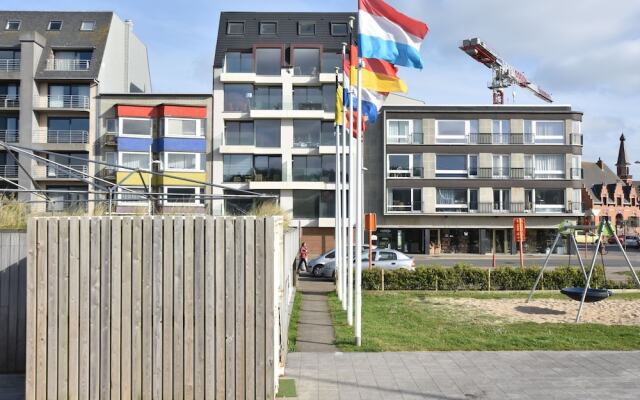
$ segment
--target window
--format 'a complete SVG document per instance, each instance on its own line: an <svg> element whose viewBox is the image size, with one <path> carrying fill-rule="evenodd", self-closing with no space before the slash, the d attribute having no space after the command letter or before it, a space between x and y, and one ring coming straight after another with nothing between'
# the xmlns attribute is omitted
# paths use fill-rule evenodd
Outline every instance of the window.
<svg viewBox="0 0 640 400"><path fill-rule="evenodd" d="M21 58L21 50L19 49L0 49L0 60L20 60Z"/></svg>
<svg viewBox="0 0 640 400"><path fill-rule="evenodd" d="M510 155L493 155L493 165L492 176L495 178L508 178L510 175Z"/></svg>
<svg viewBox="0 0 640 400"><path fill-rule="evenodd" d="M135 205L145 205L149 198L143 194L147 193L144 187L133 187L127 186L125 190L121 188L116 195L116 199L122 204ZM139 192L141 194L135 194Z"/></svg>
<svg viewBox="0 0 640 400"><path fill-rule="evenodd" d="M322 121L321 128L320 145L325 146L335 146L335 142L336 138L335 136L336 132L334 122L328 121Z"/></svg>
<svg viewBox="0 0 640 400"><path fill-rule="evenodd" d="M581 190L573 190L573 196L572 200L571 211L577 213L581 213L582 211L582 201ZM636 207L635 206L635 198L633 198L632 201L632 206ZM632 227L637 227L635 223Z"/></svg>
<svg viewBox="0 0 640 400"><path fill-rule="evenodd" d="M458 178L463 177L465 178L469 176L468 161L468 155L440 155L436 155L436 177L441 178Z"/></svg>
<svg viewBox="0 0 640 400"><path fill-rule="evenodd" d="M397 260L397 257L395 253L386 251L380 251L379 253L378 251L378 256L377 261L393 261Z"/></svg>
<svg viewBox="0 0 640 400"><path fill-rule="evenodd" d="M571 178L575 180L576 179L582 179L581 157L580 155L572 155Z"/></svg>
<svg viewBox="0 0 640 400"><path fill-rule="evenodd" d="M469 207L468 202L468 189L442 189L438 188L436 191L436 212L467 212Z"/></svg>
<svg viewBox="0 0 640 400"><path fill-rule="evenodd" d="M81 51L53 51L53 58L47 61L47 70L68 71L74 71L89 70L93 52L90 50L83 50Z"/></svg>
<svg viewBox="0 0 640 400"><path fill-rule="evenodd" d="M260 22L259 29L260 36L261 35L273 35L277 34L277 23L275 22Z"/></svg>
<svg viewBox="0 0 640 400"><path fill-rule="evenodd" d="M342 68L342 54L335 52L322 52L322 58L321 73L335 73L337 67L340 71Z"/></svg>
<svg viewBox="0 0 640 400"><path fill-rule="evenodd" d="M257 120L255 123L255 146L262 148L277 148L281 146L281 124L280 120Z"/></svg>
<svg viewBox="0 0 640 400"><path fill-rule="evenodd" d="M55 192L48 194L50 200L47 204L47 211L55 211L72 210L77 211L82 210L86 210L88 198L87 186L48 186L47 188Z"/></svg>
<svg viewBox="0 0 640 400"><path fill-rule="evenodd" d="M205 158L204 154L196 153L176 153L167 152L165 155L165 170L202 170L201 166L202 167L200 159Z"/></svg>
<svg viewBox="0 0 640 400"><path fill-rule="evenodd" d="M60 31L62 26L62 21L58 20L52 20L50 21L49 22L48 27L47 29L51 31Z"/></svg>
<svg viewBox="0 0 640 400"><path fill-rule="evenodd" d="M254 192L269 195L274 197L262 198L236 198L228 197L225 201L225 215L246 215L261 205L267 203L277 204L279 197L279 191L274 192L270 191L252 190ZM246 196L246 194L232 190L225 190L224 193L227 196Z"/></svg>
<svg viewBox="0 0 640 400"><path fill-rule="evenodd" d="M302 21L298 22L298 35L303 36L311 36L315 35L315 23L312 21Z"/></svg>
<svg viewBox="0 0 640 400"><path fill-rule="evenodd" d="M294 47L292 50L293 54L292 61L294 71L294 75L303 76L317 76L320 70L320 48L300 48Z"/></svg>
<svg viewBox="0 0 640 400"><path fill-rule="evenodd" d="M312 147L316 147L320 146L321 120L294 120L293 126L294 134L294 147L303 148Z"/></svg>
<svg viewBox="0 0 640 400"><path fill-rule="evenodd" d="M118 133L118 119L116 118L110 118L106 120L106 127L107 133L111 133L116 134Z"/></svg>
<svg viewBox="0 0 640 400"><path fill-rule="evenodd" d="M438 120L436 123L436 144L464 144L468 143L468 137L471 135L478 135L478 120Z"/></svg>
<svg viewBox="0 0 640 400"><path fill-rule="evenodd" d="M238 145L262 147L280 147L280 120L258 120L256 121L227 121L225 124L225 145Z"/></svg>
<svg viewBox="0 0 640 400"><path fill-rule="evenodd" d="M240 35L244 34L244 22L227 22L227 34L230 35Z"/></svg>
<svg viewBox="0 0 640 400"><path fill-rule="evenodd" d="M249 84L224 84L224 111L231 112L248 112L250 109L251 102L253 95L253 86Z"/></svg>
<svg viewBox="0 0 640 400"><path fill-rule="evenodd" d="M244 182L250 180L253 176L253 155L224 155L223 160L223 178L224 182Z"/></svg>
<svg viewBox="0 0 640 400"><path fill-rule="evenodd" d="M254 156L254 166L255 174L254 179L257 181L282 181L282 157L278 155L279 156Z"/></svg>
<svg viewBox="0 0 640 400"><path fill-rule="evenodd" d="M82 172L86 174L88 162L87 163L88 153L55 153L48 155L48 159L56 163L72 168L70 169L57 166L54 164L47 165L47 176L61 178L74 178L78 179L83 176ZM76 158L81 158L84 160L79 160Z"/></svg>
<svg viewBox="0 0 640 400"><path fill-rule="evenodd" d="M117 156L117 152L110 151L104 153L104 157L103 159L106 163L114 165L118 163Z"/></svg>
<svg viewBox="0 0 640 400"><path fill-rule="evenodd" d="M96 25L96 21L82 21L81 24L80 30L83 31L92 31L94 30Z"/></svg>
<svg viewBox="0 0 640 400"><path fill-rule="evenodd" d="M390 144L423 144L422 120L388 120L387 141Z"/></svg>
<svg viewBox="0 0 640 400"><path fill-rule="evenodd" d="M253 71L253 53L231 52L227 52L225 55L225 71L231 73L249 73Z"/></svg>
<svg viewBox="0 0 640 400"><path fill-rule="evenodd" d="M53 108L89 108L89 85L72 84L70 85L49 85L48 90L49 97L48 102L48 107Z"/></svg>
<svg viewBox="0 0 640 400"><path fill-rule="evenodd" d="M139 136L141 135L148 136L152 135L153 122L151 119L137 118L120 118L120 135L134 135Z"/></svg>
<svg viewBox="0 0 640 400"><path fill-rule="evenodd" d="M336 160L335 155L324 155L320 156L293 156L293 181L324 182L335 182L335 166Z"/></svg>
<svg viewBox="0 0 640 400"><path fill-rule="evenodd" d="M145 170L150 170L150 153L120 152L120 165L130 168L137 168Z"/></svg>
<svg viewBox="0 0 640 400"><path fill-rule="evenodd" d="M338 23L332 22L330 26L331 34L333 36L344 36L348 35L348 24L346 23Z"/></svg>
<svg viewBox="0 0 640 400"><path fill-rule="evenodd" d="M19 20L8 20L5 27L5 30L12 31L17 31L19 30L21 25L21 21Z"/></svg>
<svg viewBox="0 0 640 400"><path fill-rule="evenodd" d="M537 121L525 120L524 123L525 143L546 144L565 144L565 121Z"/></svg>
<svg viewBox="0 0 640 400"><path fill-rule="evenodd" d="M535 211L541 213L559 213L563 211L564 207L564 189L535 189Z"/></svg>
<svg viewBox="0 0 640 400"><path fill-rule="evenodd" d="M169 136L191 136L193 137L202 135L201 129L198 128L204 121L196 119L167 118L166 118L164 120L164 135Z"/></svg>
<svg viewBox="0 0 640 400"><path fill-rule="evenodd" d="M335 113L336 97L336 90L335 85L323 85L322 88L323 107L321 108L326 112Z"/></svg>
<svg viewBox="0 0 640 400"><path fill-rule="evenodd" d="M510 124L510 120L492 120L492 144L509 144L509 138L511 130Z"/></svg>
<svg viewBox="0 0 640 400"><path fill-rule="evenodd" d="M389 154L388 157L387 172L387 176L391 178L412 177L422 177L422 154Z"/></svg>
<svg viewBox="0 0 640 400"><path fill-rule="evenodd" d="M281 75L282 55L282 48L257 48L255 52L256 64L256 74L261 75L269 75L276 76Z"/></svg>
<svg viewBox="0 0 640 400"><path fill-rule="evenodd" d="M335 191L329 191L297 190L293 190L293 217L300 219L334 218L335 214Z"/></svg>
<svg viewBox="0 0 640 400"><path fill-rule="evenodd" d="M199 195L202 189L193 187L189 188L170 187L166 187L165 190L166 195L165 203L169 203L187 205L199 205L203 203Z"/></svg>
<svg viewBox="0 0 640 400"><path fill-rule="evenodd" d="M563 179L565 176L565 159L563 154L546 154L542 155L525 156L525 167L533 166L533 174L536 179Z"/></svg>
<svg viewBox="0 0 640 400"><path fill-rule="evenodd" d="M260 110L282 110L282 86L256 86L254 92L253 109Z"/></svg>
<svg viewBox="0 0 640 400"><path fill-rule="evenodd" d="M493 210L499 212L506 212L510 211L510 189L493 189Z"/></svg>
<svg viewBox="0 0 640 400"><path fill-rule="evenodd" d="M88 143L89 119L87 118L57 117L49 117L47 127L47 143Z"/></svg>
<svg viewBox="0 0 640 400"><path fill-rule="evenodd" d="M388 190L388 200L387 198L388 205L387 210L390 212L422 212L422 189L418 188L392 188Z"/></svg>

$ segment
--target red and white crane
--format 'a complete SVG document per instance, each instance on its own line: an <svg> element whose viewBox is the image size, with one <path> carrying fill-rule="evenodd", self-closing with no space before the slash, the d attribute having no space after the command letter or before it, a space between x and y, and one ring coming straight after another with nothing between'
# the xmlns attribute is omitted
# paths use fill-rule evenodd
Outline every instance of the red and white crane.
<svg viewBox="0 0 640 400"><path fill-rule="evenodd" d="M553 101L550 94L545 91L537 85L529 81L523 73L517 70L502 59L482 41L478 38L471 38L473 39L464 40L460 48L464 52L493 71L493 77L491 82L488 87L493 90L493 104L504 104L504 89L515 84L529 90L538 97L549 103Z"/></svg>

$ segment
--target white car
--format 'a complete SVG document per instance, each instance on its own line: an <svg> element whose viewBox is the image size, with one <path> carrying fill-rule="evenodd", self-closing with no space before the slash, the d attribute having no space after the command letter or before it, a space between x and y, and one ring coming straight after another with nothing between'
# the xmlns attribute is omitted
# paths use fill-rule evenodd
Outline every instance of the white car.
<svg viewBox="0 0 640 400"><path fill-rule="evenodd" d="M312 272L314 276L318 277L320 276L320 272L324 266L328 263L335 261L335 249L334 249L315 258L309 261L307 268L307 272ZM369 246L364 244L363 249L368 251Z"/></svg>
<svg viewBox="0 0 640 400"><path fill-rule="evenodd" d="M640 239L636 236L631 235L627 235L624 239L623 245L626 247L631 248L635 248L640 247Z"/></svg>
<svg viewBox="0 0 640 400"><path fill-rule="evenodd" d="M390 249L376 249L371 251L373 259L372 266L375 268L379 268L387 270L394 270L403 269L411 271L415 270L415 263L414 259L399 251ZM326 278L335 278L335 260L325 264L324 267L319 270L317 275L314 268L314 276ZM362 268L365 269L369 267L369 255L368 251L362 252Z"/></svg>

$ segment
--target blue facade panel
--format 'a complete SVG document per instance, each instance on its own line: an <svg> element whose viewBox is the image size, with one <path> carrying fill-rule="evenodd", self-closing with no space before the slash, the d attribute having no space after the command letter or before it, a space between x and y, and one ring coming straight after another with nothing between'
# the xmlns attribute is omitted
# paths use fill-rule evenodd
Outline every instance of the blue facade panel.
<svg viewBox="0 0 640 400"><path fill-rule="evenodd" d="M165 152L170 151L181 152L206 153L206 138L182 138L162 137L154 140L153 149L154 152Z"/></svg>
<svg viewBox="0 0 640 400"><path fill-rule="evenodd" d="M118 151L129 151L148 152L153 142L153 138L142 138L122 137L118 136L117 139L117 145Z"/></svg>

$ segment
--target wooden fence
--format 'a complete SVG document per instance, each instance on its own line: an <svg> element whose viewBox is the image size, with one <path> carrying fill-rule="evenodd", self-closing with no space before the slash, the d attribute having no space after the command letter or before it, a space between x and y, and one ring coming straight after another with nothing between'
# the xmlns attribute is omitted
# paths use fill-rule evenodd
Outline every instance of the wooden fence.
<svg viewBox="0 0 640 400"><path fill-rule="evenodd" d="M26 399L120 398L179 399L183 398L248 399L273 399L282 358L281 325L288 325L288 314L280 311L290 305L291 289L284 287L284 254L294 251L284 246L281 218L148 217L94 217L38 218L30 220L28 230Z"/></svg>
<svg viewBox="0 0 640 400"><path fill-rule="evenodd" d="M22 231L0 231L0 373L22 373L25 369L26 319L26 234Z"/></svg>

